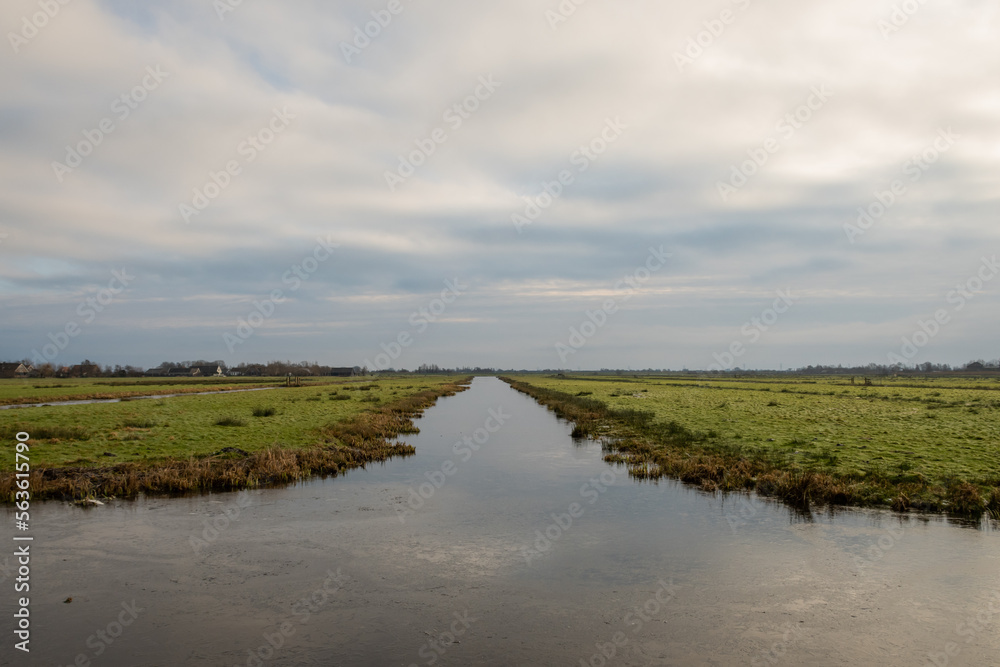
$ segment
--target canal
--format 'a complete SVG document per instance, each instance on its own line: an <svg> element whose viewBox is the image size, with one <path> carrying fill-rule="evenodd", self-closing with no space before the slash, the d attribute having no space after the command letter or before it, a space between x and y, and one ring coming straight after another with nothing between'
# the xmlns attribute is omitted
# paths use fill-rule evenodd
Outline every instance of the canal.
<svg viewBox="0 0 1000 667"><path fill-rule="evenodd" d="M571 439L571 426L495 378L476 378L470 390L438 401L417 423L422 433L407 437L417 455L285 488L209 496L118 501L90 509L56 502L34 504L31 574L32 651L26 664L55 665L439 665L993 665L1000 653L1000 534L988 525L962 527L940 517L900 516L878 510L804 514L756 497L710 495L670 481L640 484L603 460L599 443ZM8 592L17 573L12 555L0 563ZM13 593L3 596L7 619L13 612ZM10 632L2 654L13 655Z"/></svg>

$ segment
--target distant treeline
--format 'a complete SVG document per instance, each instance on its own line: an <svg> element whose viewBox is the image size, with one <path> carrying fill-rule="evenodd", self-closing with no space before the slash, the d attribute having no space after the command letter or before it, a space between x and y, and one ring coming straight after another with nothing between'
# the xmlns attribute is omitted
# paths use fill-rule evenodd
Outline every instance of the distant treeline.
<svg viewBox="0 0 1000 667"><path fill-rule="evenodd" d="M26 359L0 364L10 370L9 376L16 377L13 367L21 363L31 377L139 377L164 374L163 370L212 366L221 368L226 376L326 376L343 374L348 370L354 375L447 374L471 374L488 375L504 373L566 373L568 369L506 369L479 367L444 368L434 364L423 364L414 370L390 368L373 372L362 366L344 368L325 365L315 362L272 361L265 363L242 363L231 366L220 360L163 361L156 368L146 369L132 365L99 365L87 360L72 366L58 366L48 363L38 367L32 367L30 361ZM806 375L843 375L882 376L903 373L959 373L1000 372L1000 358L989 361L978 359L959 365L941 364L929 362L907 366L900 364L889 365L871 363L863 366L825 365L813 365L787 370L749 370L738 368L710 371L668 368L579 370L572 372L616 375L639 374L689 373L719 375L778 373Z"/></svg>

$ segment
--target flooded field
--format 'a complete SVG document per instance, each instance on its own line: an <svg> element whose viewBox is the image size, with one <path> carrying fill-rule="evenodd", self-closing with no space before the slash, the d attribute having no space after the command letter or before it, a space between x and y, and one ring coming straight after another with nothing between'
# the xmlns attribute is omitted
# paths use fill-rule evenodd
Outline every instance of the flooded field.
<svg viewBox="0 0 1000 667"><path fill-rule="evenodd" d="M31 664L179 665L858 665L988 665L1000 654L1000 536L991 525L961 526L936 517L905 517L879 511L803 515L762 499L704 494L673 482L638 484L602 461L600 444L570 438L571 427L495 378L476 378L470 391L442 399L417 422L416 455L333 479L315 480L289 488L211 496L123 501L88 509L52 502L33 505ZM5 556L0 576L12 581L14 558ZM5 595L3 613L10 619L12 599Z"/></svg>

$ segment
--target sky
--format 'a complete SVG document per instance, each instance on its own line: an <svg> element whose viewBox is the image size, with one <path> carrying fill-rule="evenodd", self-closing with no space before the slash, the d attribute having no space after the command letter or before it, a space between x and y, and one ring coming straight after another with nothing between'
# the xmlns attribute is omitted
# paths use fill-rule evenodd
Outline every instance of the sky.
<svg viewBox="0 0 1000 667"><path fill-rule="evenodd" d="M120 0L9 0L0 6L0 287L0 359L153 366L164 360L313 361L338 366L414 368L421 364L533 369L792 368L812 364L957 363L998 357L1000 153L1000 21L994 1L726 0L707 2L507 0L503 3L403 0L339 1L188 0L136 3Z"/></svg>

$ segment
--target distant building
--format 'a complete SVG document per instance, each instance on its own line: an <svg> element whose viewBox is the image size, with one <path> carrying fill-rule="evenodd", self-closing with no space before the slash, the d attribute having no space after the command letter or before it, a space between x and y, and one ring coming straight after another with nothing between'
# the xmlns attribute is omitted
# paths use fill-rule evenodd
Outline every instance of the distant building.
<svg viewBox="0 0 1000 667"><path fill-rule="evenodd" d="M358 368L348 368L331 368L328 374L329 376L338 377L352 377L360 374Z"/></svg>
<svg viewBox="0 0 1000 667"><path fill-rule="evenodd" d="M251 364L239 369L230 369L229 374L234 376L238 375L256 377L260 377L264 375L265 369L263 365L259 364Z"/></svg>
<svg viewBox="0 0 1000 667"><path fill-rule="evenodd" d="M184 367L175 367L168 370L165 376L168 377L190 377L195 374L193 369Z"/></svg>
<svg viewBox="0 0 1000 667"><path fill-rule="evenodd" d="M68 369L68 373L66 377L75 378L100 377L102 371L98 365L88 364L80 364L72 366Z"/></svg>
<svg viewBox="0 0 1000 667"><path fill-rule="evenodd" d="M205 366L195 366L190 369L192 375L203 377L224 377L225 373L220 365L207 365Z"/></svg>
<svg viewBox="0 0 1000 667"><path fill-rule="evenodd" d="M0 363L0 378L26 378L30 376L33 369L29 366L19 363Z"/></svg>

